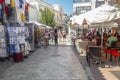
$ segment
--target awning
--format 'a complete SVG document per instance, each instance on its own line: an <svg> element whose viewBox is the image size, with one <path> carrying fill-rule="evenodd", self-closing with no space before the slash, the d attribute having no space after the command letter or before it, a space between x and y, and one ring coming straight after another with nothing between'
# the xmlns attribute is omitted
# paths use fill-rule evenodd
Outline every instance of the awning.
<svg viewBox="0 0 120 80"><path fill-rule="evenodd" d="M74 16L70 19L72 20L72 24L76 23L75 22L79 24L79 25L83 25L82 24L85 18L87 23L87 24L91 25L93 23L101 23L111 21L115 21L115 20L120 18L120 12L117 10L119 9L113 6L111 6L106 3L107 4L101 5L101 6L97 8L87 12L83 14L76 16Z"/></svg>

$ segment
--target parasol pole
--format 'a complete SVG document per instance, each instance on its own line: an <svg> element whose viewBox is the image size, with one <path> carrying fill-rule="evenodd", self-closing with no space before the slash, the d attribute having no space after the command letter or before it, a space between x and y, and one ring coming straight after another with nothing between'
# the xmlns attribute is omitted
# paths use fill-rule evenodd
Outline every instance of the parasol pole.
<svg viewBox="0 0 120 80"><path fill-rule="evenodd" d="M101 46L103 49L103 31L104 23L102 21L102 29L101 33L102 31L101 38Z"/></svg>

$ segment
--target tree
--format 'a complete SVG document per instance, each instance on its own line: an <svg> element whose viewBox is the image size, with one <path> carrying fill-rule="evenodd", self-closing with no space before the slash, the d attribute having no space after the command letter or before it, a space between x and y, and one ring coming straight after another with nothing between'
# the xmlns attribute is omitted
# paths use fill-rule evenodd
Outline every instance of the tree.
<svg viewBox="0 0 120 80"><path fill-rule="evenodd" d="M40 21L41 23L52 27L53 29L55 25L54 16L54 12L50 10L47 8L43 9L45 10L41 10Z"/></svg>

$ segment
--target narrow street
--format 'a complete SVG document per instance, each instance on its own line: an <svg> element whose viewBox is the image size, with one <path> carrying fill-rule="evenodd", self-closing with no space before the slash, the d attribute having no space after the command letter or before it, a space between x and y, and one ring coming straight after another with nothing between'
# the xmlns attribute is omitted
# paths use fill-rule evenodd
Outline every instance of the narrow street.
<svg viewBox="0 0 120 80"><path fill-rule="evenodd" d="M88 80L88 78L82 66L76 56L71 46L50 46L47 48L40 48L31 55L30 54L29 58L24 60L23 62L17 63L9 68L1 74L0 80L45 80L43 79L52 80L83 80Z"/></svg>

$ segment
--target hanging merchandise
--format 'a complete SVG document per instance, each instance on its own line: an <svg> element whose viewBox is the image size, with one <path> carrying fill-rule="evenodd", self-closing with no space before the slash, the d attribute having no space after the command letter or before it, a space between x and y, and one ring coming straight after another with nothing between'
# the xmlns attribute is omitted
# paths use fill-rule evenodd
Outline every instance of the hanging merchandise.
<svg viewBox="0 0 120 80"><path fill-rule="evenodd" d="M5 11L7 18L9 14L9 9L7 3L5 6Z"/></svg>
<svg viewBox="0 0 120 80"><path fill-rule="evenodd" d="M5 0L6 5L7 4L10 4L10 0Z"/></svg>
<svg viewBox="0 0 120 80"><path fill-rule="evenodd" d="M3 17L4 13L3 4L0 4L0 23L3 24Z"/></svg>
<svg viewBox="0 0 120 80"><path fill-rule="evenodd" d="M28 56L29 54L29 52L31 49L30 45L28 41L26 41L25 44L25 51L24 56Z"/></svg>
<svg viewBox="0 0 120 80"><path fill-rule="evenodd" d="M23 22L21 20L21 13L20 9L16 9L16 13L17 15L16 19L18 20L15 21L19 22Z"/></svg>
<svg viewBox="0 0 120 80"><path fill-rule="evenodd" d="M28 29L29 34L28 41L30 45L31 49L30 51L34 51L35 49L35 44L34 39L35 41L34 36L34 24L32 23L25 23L25 25Z"/></svg>
<svg viewBox="0 0 120 80"><path fill-rule="evenodd" d="M24 10L19 8L19 9L16 10L16 12L17 18L16 16L17 22L24 22L25 20L25 14Z"/></svg>
<svg viewBox="0 0 120 80"><path fill-rule="evenodd" d="M11 7L14 8L15 6L15 0L11 0Z"/></svg>
<svg viewBox="0 0 120 80"><path fill-rule="evenodd" d="M15 14L14 10L11 6L11 5L8 4L8 17L7 15L8 22L15 22Z"/></svg>
<svg viewBox="0 0 120 80"><path fill-rule="evenodd" d="M25 11L28 11L29 9L29 4L27 2L25 5Z"/></svg>
<svg viewBox="0 0 120 80"><path fill-rule="evenodd" d="M6 30L5 32L5 27L2 25L0 25L0 58L3 57L7 57L8 56L6 50L6 35L5 37L6 33L5 35Z"/></svg>
<svg viewBox="0 0 120 80"><path fill-rule="evenodd" d="M31 52L31 46L30 46L28 38L29 38L29 34L28 27L25 27L25 39L26 37L25 42L25 51L24 56L27 57L29 53L30 50Z"/></svg>
<svg viewBox="0 0 120 80"><path fill-rule="evenodd" d="M28 21L29 21L29 10L28 12L29 8L29 5L26 1L25 10L25 20Z"/></svg>
<svg viewBox="0 0 120 80"><path fill-rule="evenodd" d="M6 1L4 0L0 0L0 3L4 3Z"/></svg>
<svg viewBox="0 0 120 80"><path fill-rule="evenodd" d="M25 21L28 22L29 20L29 12L27 11L25 11Z"/></svg>
<svg viewBox="0 0 120 80"><path fill-rule="evenodd" d="M18 8L19 8L19 4L20 4L19 0L14 0L15 2L15 7Z"/></svg>
<svg viewBox="0 0 120 80"><path fill-rule="evenodd" d="M10 24L12 25L7 27L8 35L9 39L8 37L9 41L9 50L10 54L16 53L17 52L21 52L20 44L25 44L25 27L20 27L20 25L18 24Z"/></svg>
<svg viewBox="0 0 120 80"><path fill-rule="evenodd" d="M24 4L23 0L19 0L19 7L22 8L23 8L23 2Z"/></svg>
<svg viewBox="0 0 120 80"><path fill-rule="evenodd" d="M21 14L21 21L24 22L25 22L25 14Z"/></svg>
<svg viewBox="0 0 120 80"><path fill-rule="evenodd" d="M7 31L6 30L7 34L7 36L6 34L8 45L7 43L8 47L8 51L9 55L13 56L14 61L16 62L23 61L23 56L27 56L29 54L29 50L30 50L29 44L26 45L26 41L27 43L26 39L30 36L28 36L29 32L28 34L28 28L26 27L24 27L23 23L6 23ZM21 58L18 58L19 57Z"/></svg>
<svg viewBox="0 0 120 80"><path fill-rule="evenodd" d="M15 46L15 44L10 44L9 46L9 50L11 56L16 50L15 49L16 44Z"/></svg>

